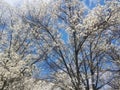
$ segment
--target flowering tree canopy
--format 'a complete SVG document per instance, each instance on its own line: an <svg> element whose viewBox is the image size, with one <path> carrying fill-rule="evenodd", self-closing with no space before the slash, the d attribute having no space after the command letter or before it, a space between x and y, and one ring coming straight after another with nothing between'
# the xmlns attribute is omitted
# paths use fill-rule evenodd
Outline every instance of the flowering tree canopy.
<svg viewBox="0 0 120 90"><path fill-rule="evenodd" d="M42 88L42 90L88 90L101 90L105 87L109 86L112 89L120 89L119 85L120 77L120 72L119 74L120 68L120 2L116 0L114 1L107 1L103 4L97 3L95 7L91 9L86 6L85 3L79 0L52 0L48 3L43 1L36 0L35 2L27 0L29 1L24 2L21 6L15 9L15 8L2 1L1 0L0 7L0 53L0 70L1 68L0 77L0 88L3 90L37 90ZM115 80L117 80L115 84Z"/></svg>

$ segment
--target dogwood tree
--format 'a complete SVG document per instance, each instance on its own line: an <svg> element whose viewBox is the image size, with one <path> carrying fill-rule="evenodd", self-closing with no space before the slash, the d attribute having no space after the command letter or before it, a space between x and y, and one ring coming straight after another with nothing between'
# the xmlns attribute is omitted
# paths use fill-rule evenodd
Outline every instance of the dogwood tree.
<svg viewBox="0 0 120 90"><path fill-rule="evenodd" d="M52 2L51 1L50 7L48 4L46 11L41 14L45 14L41 17L39 13L45 8L42 9L42 8L34 10L28 10L28 14L24 14L23 17L24 20L31 25L32 28L36 28L34 38L35 36L35 41L37 41L39 46L45 50L49 48L50 52L46 54L47 56L44 61L50 66L49 68L56 72L60 70L64 71L69 77L72 83L72 87L76 90L80 90L83 87L87 90L91 89L96 90L100 89L110 82L113 78L111 76L107 81L103 76L106 71L107 71L112 69L108 63L108 62L115 61L108 52L112 53L110 52L111 48L116 45L115 44L111 38L113 39L117 38L117 36L113 36L114 33L119 31L118 28L120 23L119 18L119 12L120 14L119 7L119 2L108 2L107 1L105 5L100 5L99 3L96 7L91 10L88 9L83 3L78 0L60 0ZM42 45L40 45L41 39L42 41ZM116 49L118 50L117 46Z"/></svg>
<svg viewBox="0 0 120 90"><path fill-rule="evenodd" d="M119 34L120 20L120 5L117 0L113 1L106 1L104 6L99 4L95 7L93 9L89 9L82 1L78 0L54 0L47 3L41 3L41 1L25 3L18 9L9 9L10 14L10 18L7 23L7 27L2 30L1 35L2 36L0 40L1 44L1 69L5 69L6 73L4 72L0 75L6 78L1 84L1 87L4 87L4 83L5 81L5 89L10 87L10 85L6 83L10 83L14 75L18 74L16 78L21 76L21 83L24 77L25 79L24 75L28 77L34 75L30 73L34 71L32 67L37 62L41 62L46 64L40 68L45 72L48 72L47 80L54 83L49 85L51 89L58 87L64 90L68 89L69 90L97 90L101 89L106 85L111 85L110 82L112 83L117 75L115 75L119 70L119 61L120 53L119 42L120 38ZM14 72L14 68L11 67L16 67L15 65L19 66ZM17 85L13 84L17 81L11 83L16 87ZM107 78L105 77L108 73L110 72ZM31 82L26 85L31 85ZM3 66L7 67L8 69L4 68ZM47 78L41 78L45 80ZM68 80L68 82L64 80ZM20 86L21 88L24 86Z"/></svg>
<svg viewBox="0 0 120 90"><path fill-rule="evenodd" d="M33 73L35 74L35 66L31 65L31 57L30 50L32 50L27 48L31 46L27 44L31 44L26 40L30 40L27 35L28 34L27 30L28 26L24 24L24 30L22 31L20 31L23 27L21 23L20 24L20 20L17 16L17 11L13 8L11 7L6 3L2 1L0 1L1 2L0 5L0 24L0 71L0 89L3 90L15 90L17 89L22 90L26 87L25 80L27 80L27 77L32 78ZM18 24L19 22L19 26Z"/></svg>

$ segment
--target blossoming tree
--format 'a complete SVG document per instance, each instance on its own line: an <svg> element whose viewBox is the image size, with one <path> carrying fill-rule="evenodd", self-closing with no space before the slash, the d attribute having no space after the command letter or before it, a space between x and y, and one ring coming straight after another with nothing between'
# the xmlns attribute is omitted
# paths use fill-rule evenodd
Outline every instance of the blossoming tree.
<svg viewBox="0 0 120 90"><path fill-rule="evenodd" d="M2 43L1 48L2 46L1 53L1 68L4 68L6 72L1 73L1 77L7 78L1 83L2 87L6 84L6 89L10 85L5 83L10 82L11 78L16 77L16 73L23 77L24 76L32 76L34 73L34 70L31 65L36 65L40 64L43 71L41 72L47 72L47 78L40 78L51 82L50 87L52 86L54 87L50 89L56 88L66 90L99 90L108 85L112 87L112 82L114 82L115 78L119 78L120 65L119 61L120 57L120 42L119 44L120 38L120 29L119 31L120 25L120 4L117 0L113 1L109 1L105 2L105 5L101 5L99 2L93 9L89 9L82 1L78 0L52 0L48 3L41 3L41 1L25 3L19 8L13 12L10 12L11 14L9 22L7 22L7 27L1 33L2 37L0 42ZM33 73L31 75L31 70L33 70ZM28 65L29 69L25 68ZM45 64L44 66L39 63ZM68 82L64 81L68 79ZM16 67L17 69L13 68L12 67ZM6 68L2 67L5 66ZM41 77L34 77L39 78ZM21 71L22 68L22 73Z"/></svg>

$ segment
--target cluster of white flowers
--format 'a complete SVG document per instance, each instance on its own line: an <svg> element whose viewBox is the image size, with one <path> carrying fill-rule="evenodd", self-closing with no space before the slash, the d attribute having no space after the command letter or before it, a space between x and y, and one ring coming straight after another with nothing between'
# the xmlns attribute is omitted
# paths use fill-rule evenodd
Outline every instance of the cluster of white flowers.
<svg viewBox="0 0 120 90"><path fill-rule="evenodd" d="M1 69L0 76L0 81L1 83L0 88L4 86L4 82L6 82L6 86L3 88L12 87L8 85L11 83L11 86L13 82L17 82L17 79L21 79L22 82L23 76L22 72L21 74L21 69L26 65L25 61L21 60L19 55L18 55L14 52L10 52L10 56L9 53L7 51L3 53L2 51L0 54L0 71ZM19 80L18 83L19 85Z"/></svg>
<svg viewBox="0 0 120 90"><path fill-rule="evenodd" d="M70 80L72 80L70 78L66 73L62 72L59 72L55 74L55 79L57 80L55 85L58 87L60 87L64 89L68 90L70 90L68 89L73 90L72 84Z"/></svg>

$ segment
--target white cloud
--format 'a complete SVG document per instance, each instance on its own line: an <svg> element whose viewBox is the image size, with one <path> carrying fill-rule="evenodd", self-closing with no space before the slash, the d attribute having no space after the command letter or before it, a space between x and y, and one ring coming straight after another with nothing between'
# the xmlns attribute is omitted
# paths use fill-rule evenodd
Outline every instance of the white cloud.
<svg viewBox="0 0 120 90"><path fill-rule="evenodd" d="M11 5L14 6L19 5L27 1L30 2L28 1L32 2L30 1L34 2L38 2L41 1L47 3L51 1L49 0L3 0L5 1Z"/></svg>
<svg viewBox="0 0 120 90"><path fill-rule="evenodd" d="M24 0L3 0L5 1L10 4L10 5L15 6L22 1Z"/></svg>

